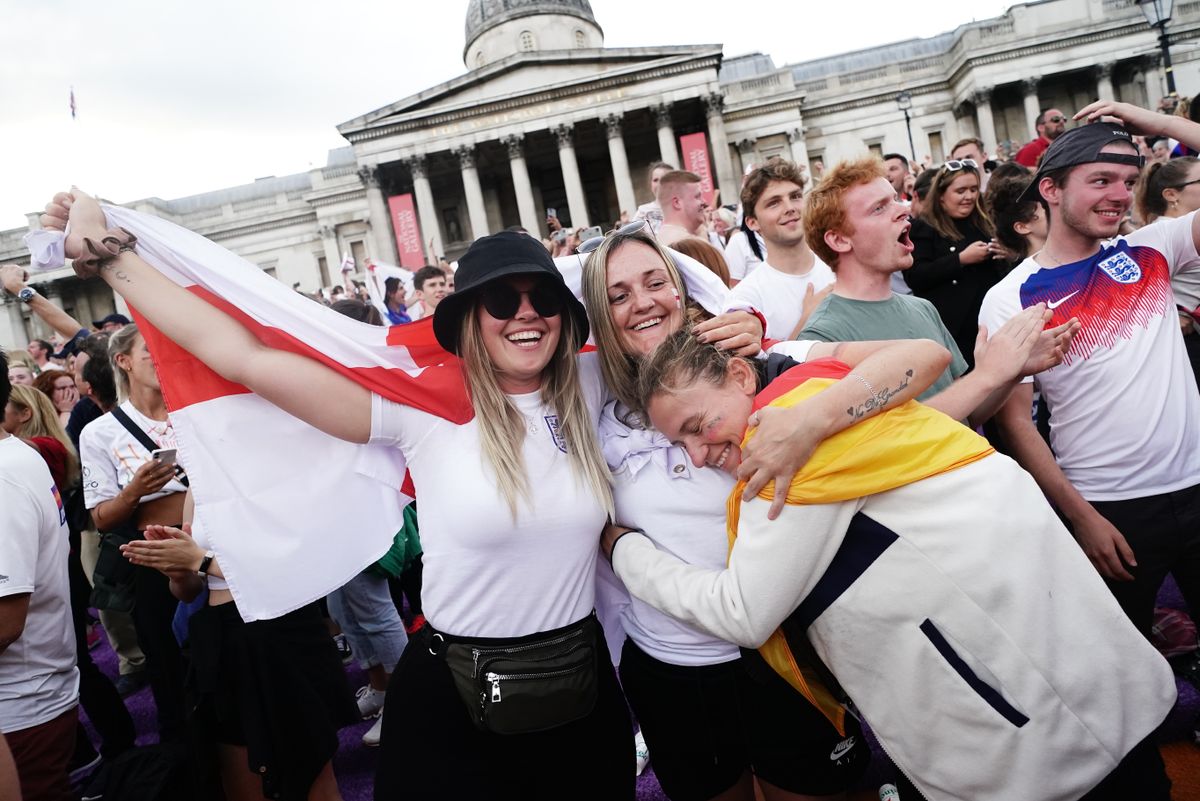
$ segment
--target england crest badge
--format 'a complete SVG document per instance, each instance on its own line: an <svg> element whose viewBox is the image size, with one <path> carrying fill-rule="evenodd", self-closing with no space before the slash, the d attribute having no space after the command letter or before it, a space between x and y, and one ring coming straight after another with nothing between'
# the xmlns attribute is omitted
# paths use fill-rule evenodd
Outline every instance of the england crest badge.
<svg viewBox="0 0 1200 801"><path fill-rule="evenodd" d="M566 443L561 431L560 421L558 415L544 415L545 422L555 444L562 453L567 453Z"/></svg>
<svg viewBox="0 0 1200 801"><path fill-rule="evenodd" d="M1115 281L1122 284L1131 284L1137 282L1141 277L1142 273L1139 265L1128 253L1121 251L1099 262L1099 267L1111 278Z"/></svg>

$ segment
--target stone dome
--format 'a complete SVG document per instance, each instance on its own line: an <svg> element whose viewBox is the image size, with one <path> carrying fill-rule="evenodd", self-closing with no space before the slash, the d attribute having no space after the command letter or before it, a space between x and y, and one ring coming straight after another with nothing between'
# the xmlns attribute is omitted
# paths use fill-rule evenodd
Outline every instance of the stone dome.
<svg viewBox="0 0 1200 801"><path fill-rule="evenodd" d="M560 49L564 47L603 46L603 34L595 18L588 0L470 0L466 16L464 58L469 68L475 68L509 54L530 49ZM530 47L530 37L522 38L506 29L534 26L542 31L560 28L570 36L558 43L559 36L550 37L555 41L541 42L536 30ZM511 46L496 47L500 38L511 41ZM476 47L473 59L473 46L482 39L482 47ZM505 29L504 33L497 35L497 29ZM525 20L531 17L541 17L537 20Z"/></svg>

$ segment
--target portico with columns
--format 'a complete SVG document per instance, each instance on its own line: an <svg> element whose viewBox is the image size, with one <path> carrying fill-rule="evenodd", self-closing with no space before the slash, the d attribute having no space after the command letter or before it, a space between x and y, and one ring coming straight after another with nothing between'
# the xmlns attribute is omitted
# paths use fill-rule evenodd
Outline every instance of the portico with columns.
<svg viewBox="0 0 1200 801"><path fill-rule="evenodd" d="M720 45L625 48L606 48L588 3L581 0L545 0L498 3L475 0L468 11L466 56L470 73L337 126L351 144L364 179L375 235L386 216L387 197L413 194L427 260L458 257L475 238L517 225L539 236L547 236L546 215L551 208L565 227L610 226L650 199L648 167L660 159L681 168L679 137L700 131L706 135L714 183L735 197L740 184L726 130L724 98L719 81ZM548 40L565 26L581 34L562 42ZM395 258L395 243L376 242L377 252ZM548 19L557 19L557 26L544 27Z"/></svg>

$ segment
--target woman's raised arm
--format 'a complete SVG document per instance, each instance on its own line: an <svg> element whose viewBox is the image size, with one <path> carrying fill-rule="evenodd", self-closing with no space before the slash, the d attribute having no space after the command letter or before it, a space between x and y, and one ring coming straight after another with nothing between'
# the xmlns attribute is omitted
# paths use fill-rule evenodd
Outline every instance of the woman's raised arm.
<svg viewBox="0 0 1200 801"><path fill-rule="evenodd" d="M266 346L234 319L165 277L133 251L123 251L99 270L100 277L155 327L225 379L241 384L285 411L335 437L354 442L366 442L370 434L371 400L368 390L325 365L304 356ZM75 189L72 194L59 193L47 207L41 221L44 228L62 230L69 220L70 229L66 242L66 256L76 259L83 251L85 237L97 243L108 233L104 213L95 199Z"/></svg>

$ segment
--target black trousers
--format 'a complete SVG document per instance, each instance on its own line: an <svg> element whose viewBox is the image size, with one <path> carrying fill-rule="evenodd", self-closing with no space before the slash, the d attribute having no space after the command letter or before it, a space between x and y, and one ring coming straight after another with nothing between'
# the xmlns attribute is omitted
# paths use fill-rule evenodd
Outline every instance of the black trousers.
<svg viewBox="0 0 1200 801"><path fill-rule="evenodd" d="M186 665L172 629L172 622L178 602L170 591L167 577L153 568L137 566L134 571L134 588L135 604L132 617L139 644L145 655L147 676L157 708L160 738L164 742L182 742L185 738L185 688Z"/></svg>
<svg viewBox="0 0 1200 801"><path fill-rule="evenodd" d="M1129 569L1135 580L1127 582L1107 581L1108 585L1121 606L1137 628L1149 638L1157 594L1167 574L1174 576L1193 616L1200 615L1200 484L1192 487L1169 493L1121 501L1093 502L1092 506L1124 535L1135 555L1137 566Z"/></svg>
<svg viewBox="0 0 1200 801"><path fill-rule="evenodd" d="M78 552L72 549L68 562L73 623L78 657L80 703L101 738L100 754L107 759L111 759L134 745L136 733L132 718L114 685L95 665L87 645L87 633L90 586L81 565Z"/></svg>
<svg viewBox="0 0 1200 801"><path fill-rule="evenodd" d="M505 736L477 730L471 721L444 660L430 653L424 631L412 638L391 677L384 710L381 749L375 784L375 801L413 801L455 799L531 801L633 801L635 797L635 768L634 735L627 707L610 662L602 655L599 678L599 698L590 716L545 732Z"/></svg>

